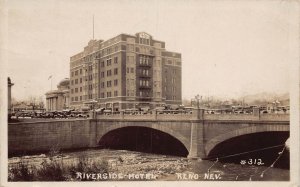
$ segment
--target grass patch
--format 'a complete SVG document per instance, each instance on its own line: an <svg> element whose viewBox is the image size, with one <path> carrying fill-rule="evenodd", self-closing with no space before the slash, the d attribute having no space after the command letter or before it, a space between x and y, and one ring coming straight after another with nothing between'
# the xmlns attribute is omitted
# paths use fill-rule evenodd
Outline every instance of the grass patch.
<svg viewBox="0 0 300 187"><path fill-rule="evenodd" d="M50 154L49 160L45 159L40 166L35 166L28 164L28 162L21 161L11 167L8 172L8 180L11 181L77 181L83 181L87 179L76 179L77 172L86 173L109 173L109 167L108 162L101 160L96 162L89 159L84 156L79 157L78 162L74 161L71 165L64 162L62 158L60 159L54 159L55 154Z"/></svg>
<svg viewBox="0 0 300 187"><path fill-rule="evenodd" d="M8 181L33 181L34 179L34 169L31 165L31 167L27 164L22 161L18 163L14 166L15 167L10 168L8 174Z"/></svg>

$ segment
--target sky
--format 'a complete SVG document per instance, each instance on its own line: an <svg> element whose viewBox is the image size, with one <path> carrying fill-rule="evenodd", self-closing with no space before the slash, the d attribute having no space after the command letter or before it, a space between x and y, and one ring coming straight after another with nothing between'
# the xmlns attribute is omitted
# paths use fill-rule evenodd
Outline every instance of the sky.
<svg viewBox="0 0 300 187"><path fill-rule="evenodd" d="M20 100L33 96L39 97L51 89L55 89L60 80L69 76L69 62L70 56L82 51L92 37L93 29L92 19L94 14L95 38L106 40L123 33L134 35L139 32L147 32L157 40L165 41L167 50L182 53L182 92L183 98L188 99L198 94L204 96L219 96L227 98L235 98L244 95L264 92L281 93L289 93L291 86L291 65L295 60L292 54L295 47L294 43L298 27L298 7L293 5L293 1L219 1L169 0L162 1L128 0L119 1L115 0L58 1L26 0L22 1L10 0L5 2L2 10L5 15L6 42L0 46L6 58L2 67L15 84L12 90L13 97ZM48 79L51 74L53 79Z"/></svg>

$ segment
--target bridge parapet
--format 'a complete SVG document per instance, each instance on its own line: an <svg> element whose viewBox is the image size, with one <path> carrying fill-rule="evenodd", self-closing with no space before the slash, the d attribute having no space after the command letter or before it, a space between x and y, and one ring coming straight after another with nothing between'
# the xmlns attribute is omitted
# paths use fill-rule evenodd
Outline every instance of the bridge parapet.
<svg viewBox="0 0 300 187"><path fill-rule="evenodd" d="M151 114L150 113L144 114L143 113L127 114L122 112L107 114L96 115L97 120L98 119L108 119L131 120L176 120L180 121L183 120L219 120L228 121L237 120L244 121L242 120L251 121L289 121L289 114L261 114L258 112L254 112L251 114L231 114L227 113L219 114L209 114L205 113L203 109L199 109L189 113L184 113L180 112L176 113L161 113L155 112Z"/></svg>
<svg viewBox="0 0 300 187"><path fill-rule="evenodd" d="M260 120L258 115L248 114L205 114L204 116L204 120L252 120L250 121L255 120Z"/></svg>
<svg viewBox="0 0 300 187"><path fill-rule="evenodd" d="M134 114L126 114L122 112L118 113L108 114L105 114L97 115L96 119L113 119L132 120L197 120L198 118L197 114L196 112L188 113L183 113L173 114L175 113L163 114L156 113L148 114L144 114L140 113Z"/></svg>
<svg viewBox="0 0 300 187"><path fill-rule="evenodd" d="M263 121L290 121L290 115L288 114L263 114L261 115L260 116L260 120Z"/></svg>

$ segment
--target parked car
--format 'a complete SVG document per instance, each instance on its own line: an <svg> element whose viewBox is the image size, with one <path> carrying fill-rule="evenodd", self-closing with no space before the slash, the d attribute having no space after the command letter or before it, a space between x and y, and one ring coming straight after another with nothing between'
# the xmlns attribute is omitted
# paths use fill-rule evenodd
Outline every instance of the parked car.
<svg viewBox="0 0 300 187"><path fill-rule="evenodd" d="M130 114L134 115L140 113L140 110L137 108L133 108L129 109L125 109L124 114Z"/></svg>

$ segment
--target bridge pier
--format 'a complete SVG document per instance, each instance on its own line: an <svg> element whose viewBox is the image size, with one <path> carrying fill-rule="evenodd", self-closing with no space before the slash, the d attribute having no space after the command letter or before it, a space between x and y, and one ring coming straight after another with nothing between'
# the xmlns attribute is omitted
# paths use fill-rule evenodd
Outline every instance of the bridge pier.
<svg viewBox="0 0 300 187"><path fill-rule="evenodd" d="M204 124L201 122L192 122L191 126L190 147L188 158L195 159L201 158L205 158L206 157L203 140L203 130Z"/></svg>
<svg viewBox="0 0 300 187"><path fill-rule="evenodd" d="M205 158L206 157L203 140L204 140L203 134L204 128L204 109L198 109L196 110L197 116L197 121L195 121L191 122L191 127L190 144L190 148L188 158L195 159L201 158Z"/></svg>

